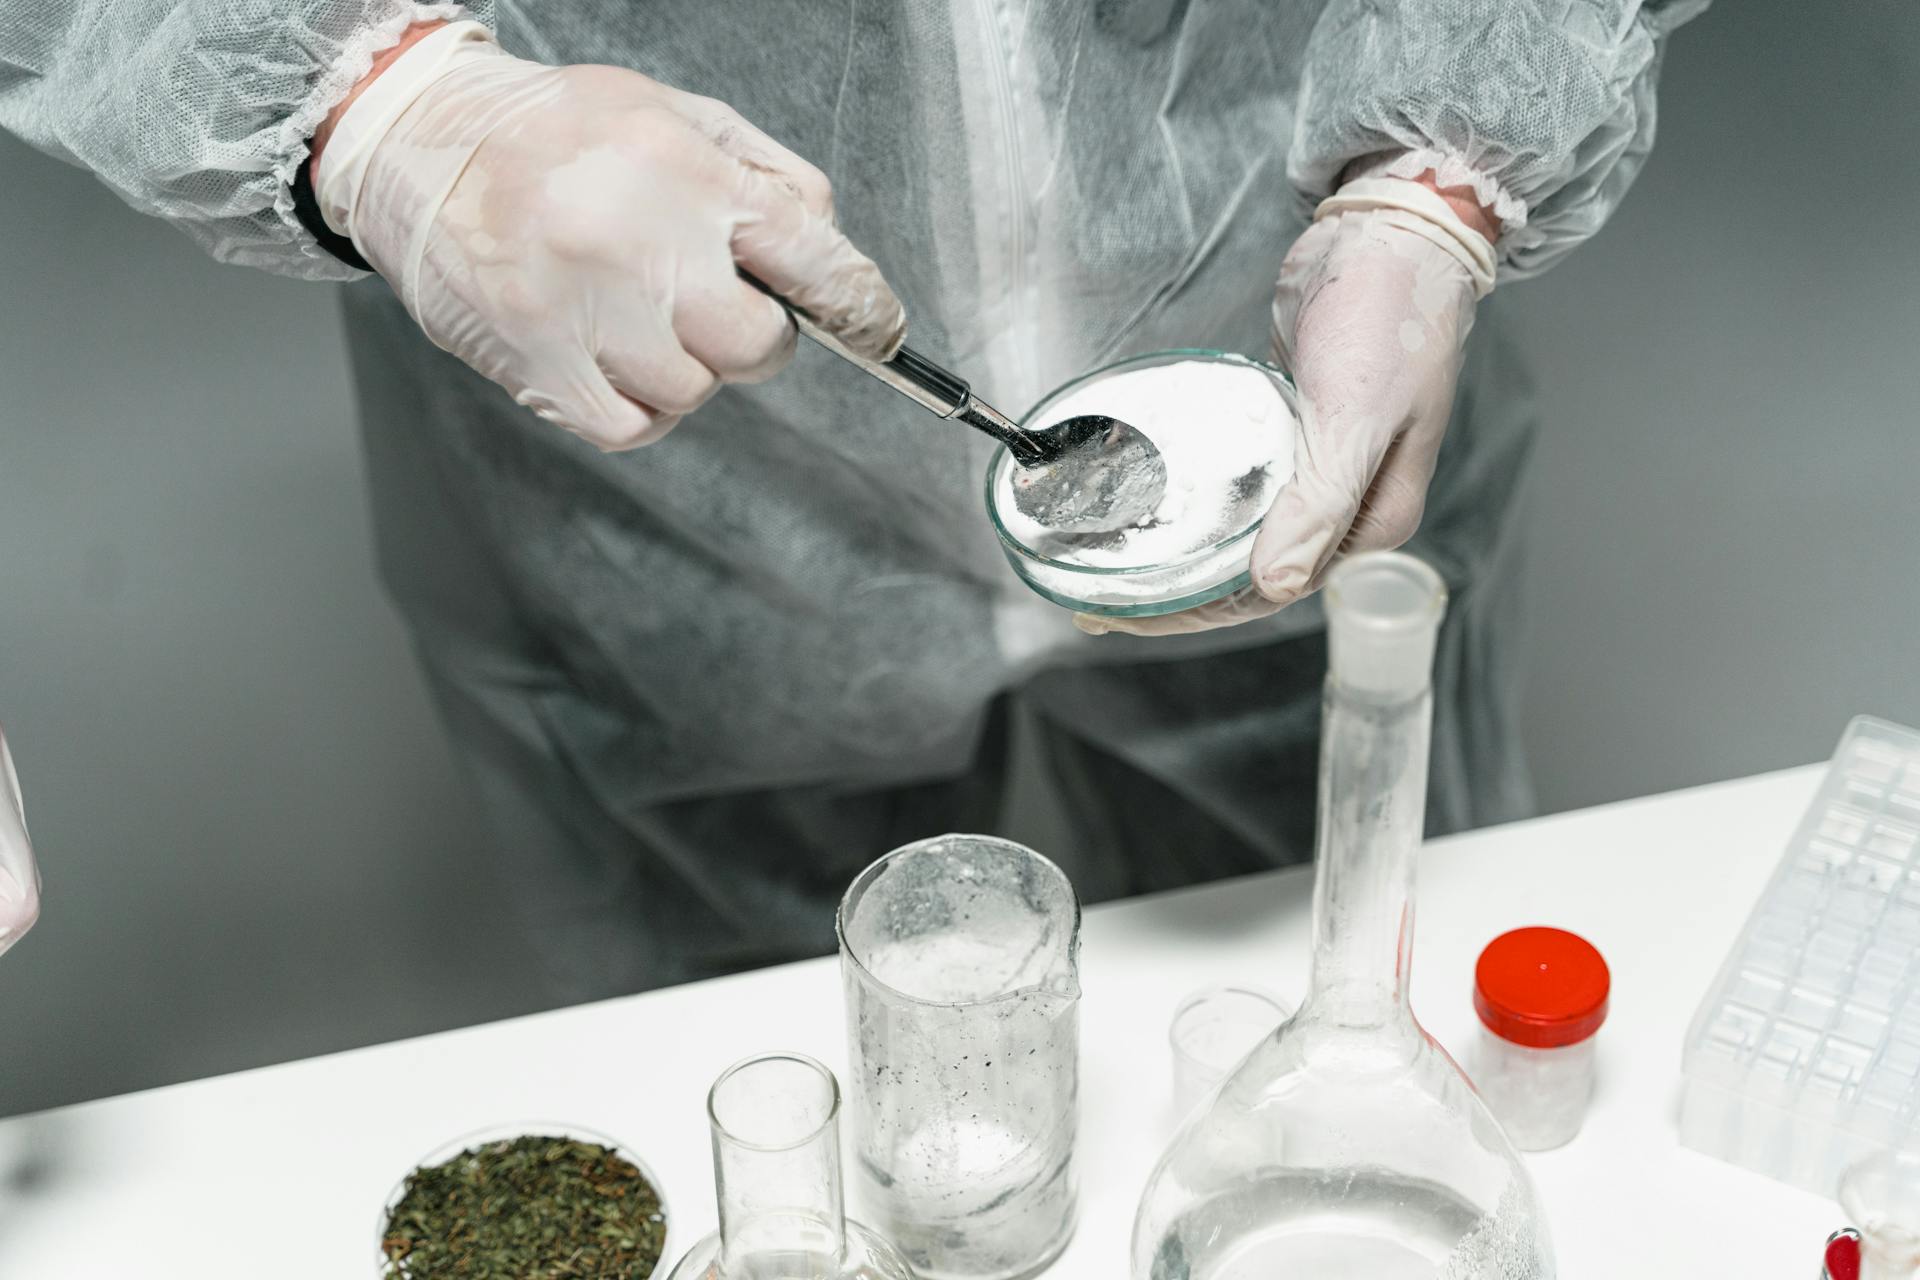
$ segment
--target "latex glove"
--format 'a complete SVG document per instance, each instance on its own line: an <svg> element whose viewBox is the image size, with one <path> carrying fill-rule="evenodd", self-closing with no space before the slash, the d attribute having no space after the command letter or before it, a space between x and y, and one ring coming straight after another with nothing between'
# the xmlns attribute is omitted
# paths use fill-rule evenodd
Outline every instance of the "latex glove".
<svg viewBox="0 0 1920 1280"><path fill-rule="evenodd" d="M1296 381L1302 417L1294 477L1275 498L1252 547L1250 585L1232 596L1183 612L1151 618L1075 617L1082 631L1163 635L1205 630L1266 617L1318 589L1334 560L1348 553L1399 546L1416 531L1448 419L1476 302L1493 288L1494 256L1490 240L1464 222L1444 198L1425 185L1393 178L1350 182L1322 205L1281 266L1272 312L1275 359Z"/></svg>
<svg viewBox="0 0 1920 1280"><path fill-rule="evenodd" d="M25 824L20 787L4 734L0 730L0 955L17 942L38 920L41 884Z"/></svg>
<svg viewBox="0 0 1920 1280"><path fill-rule="evenodd" d="M427 335L547 419L609 450L656 441L725 382L758 382L790 360L796 332L784 309L737 278L736 263L807 311L848 346L871 357L890 356L905 332L904 313L876 267L837 230L826 176L719 102L675 90L632 71L604 66L549 67L508 56L477 23L459 23L433 32L398 56L338 117L319 157L314 185L323 216L381 272Z"/></svg>

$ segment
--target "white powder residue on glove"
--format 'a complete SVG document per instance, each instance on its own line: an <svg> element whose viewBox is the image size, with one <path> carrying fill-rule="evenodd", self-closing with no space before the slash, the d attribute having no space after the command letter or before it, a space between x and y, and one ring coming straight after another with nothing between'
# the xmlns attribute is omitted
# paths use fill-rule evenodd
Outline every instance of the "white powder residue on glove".
<svg viewBox="0 0 1920 1280"><path fill-rule="evenodd" d="M1293 472L1295 420L1272 375L1250 365L1189 360L1120 373L1079 388L1048 407L1031 425L1039 429L1081 414L1102 414L1123 420L1141 431L1161 452L1168 470L1168 492L1151 517L1138 525L1112 532L1073 534L1053 530L1021 514L1013 500L1010 467L1004 467L996 482L996 507L1007 532L1032 551L1053 560L1095 568L1130 568L1162 565L1207 548L1258 521Z"/></svg>

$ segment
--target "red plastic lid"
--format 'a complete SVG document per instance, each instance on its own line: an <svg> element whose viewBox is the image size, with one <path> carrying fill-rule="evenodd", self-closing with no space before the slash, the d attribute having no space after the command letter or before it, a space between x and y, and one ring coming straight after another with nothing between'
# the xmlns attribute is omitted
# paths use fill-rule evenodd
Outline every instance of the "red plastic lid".
<svg viewBox="0 0 1920 1280"><path fill-rule="evenodd" d="M1608 1011L1610 972L1598 950L1578 935L1551 927L1528 927L1503 934L1485 947L1476 966L1475 1008L1482 1022L1498 1037L1529 1048L1555 1048L1581 1042L1599 1031Z"/></svg>

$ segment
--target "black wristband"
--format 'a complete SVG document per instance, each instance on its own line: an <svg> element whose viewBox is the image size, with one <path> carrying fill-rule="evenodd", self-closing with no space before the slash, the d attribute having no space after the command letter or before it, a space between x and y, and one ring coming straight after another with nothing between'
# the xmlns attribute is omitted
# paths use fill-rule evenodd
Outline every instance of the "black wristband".
<svg viewBox="0 0 1920 1280"><path fill-rule="evenodd" d="M295 214L298 220L324 250L343 263L359 270L370 272L374 269L357 250L349 238L336 234L326 223L320 211L317 198L310 178L311 160L300 164L290 190Z"/></svg>

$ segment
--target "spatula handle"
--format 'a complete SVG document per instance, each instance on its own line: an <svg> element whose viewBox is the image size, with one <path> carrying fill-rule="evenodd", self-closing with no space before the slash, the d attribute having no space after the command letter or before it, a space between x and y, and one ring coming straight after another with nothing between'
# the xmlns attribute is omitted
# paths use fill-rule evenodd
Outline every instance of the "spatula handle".
<svg viewBox="0 0 1920 1280"><path fill-rule="evenodd" d="M745 282L779 302L792 316L800 332L811 340L908 396L942 417L951 417L961 412L971 401L970 387L967 382L904 344L887 360L875 361L848 348L833 334L819 326L809 314L748 273L741 271L740 275Z"/></svg>

